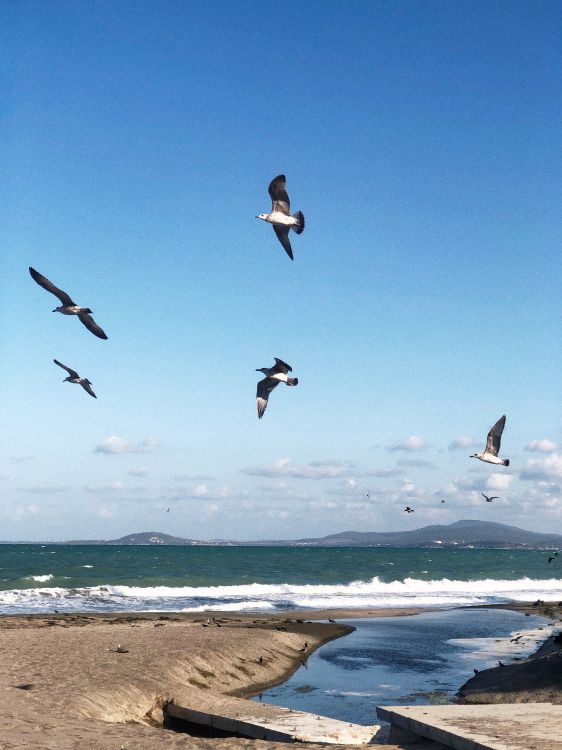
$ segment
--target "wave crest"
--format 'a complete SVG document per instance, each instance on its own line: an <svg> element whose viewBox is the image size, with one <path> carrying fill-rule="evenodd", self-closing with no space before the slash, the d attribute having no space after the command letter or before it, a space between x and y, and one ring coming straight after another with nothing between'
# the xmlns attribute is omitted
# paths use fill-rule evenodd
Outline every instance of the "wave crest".
<svg viewBox="0 0 562 750"><path fill-rule="evenodd" d="M316 585L272 584L255 583L230 586L175 587L163 586L150 587L111 585L76 588L49 587L0 591L0 608L4 613L48 611L55 606L64 611L203 611L211 609L242 610L277 610L300 608L449 607L467 605L518 602L540 599L547 601L562 601L562 581L557 579L537 580L526 578L514 580L500 580L488 579L469 581L443 579L430 581L413 578L384 582L378 576L366 581L355 581L345 584ZM34 580L50 580L51 578L35 576Z"/></svg>

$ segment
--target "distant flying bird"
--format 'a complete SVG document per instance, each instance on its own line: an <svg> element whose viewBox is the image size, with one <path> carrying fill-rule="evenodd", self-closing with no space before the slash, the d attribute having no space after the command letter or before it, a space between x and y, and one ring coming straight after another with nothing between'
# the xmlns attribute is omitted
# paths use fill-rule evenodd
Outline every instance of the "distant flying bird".
<svg viewBox="0 0 562 750"><path fill-rule="evenodd" d="M497 496L487 496L486 494L482 493L481 493L484 498L485 498L486 502L490 503L494 500L500 498Z"/></svg>
<svg viewBox="0 0 562 750"><path fill-rule="evenodd" d="M445 501L444 499L441 499L441 502L442 504L446 502Z"/></svg>
<svg viewBox="0 0 562 750"><path fill-rule="evenodd" d="M404 509L404 512L410 513L414 512L414 509L413 509L408 506Z"/></svg>
<svg viewBox="0 0 562 750"><path fill-rule="evenodd" d="M501 459L498 455L500 448L502 434L505 426L506 418L504 414L490 430L487 437L486 447L483 453L475 453L470 456L489 463L499 465L509 466L510 462L509 459Z"/></svg>
<svg viewBox="0 0 562 750"><path fill-rule="evenodd" d="M554 551L551 556L548 557L548 563L550 563L558 558L559 554L558 551Z"/></svg>
<svg viewBox="0 0 562 750"><path fill-rule="evenodd" d="M97 398L91 387L92 383L87 378L83 378L79 376L77 372L66 366L57 360L53 359L54 363L69 373L69 376L64 379L63 382L69 382L81 385L86 392L93 397Z"/></svg>
<svg viewBox="0 0 562 750"><path fill-rule="evenodd" d="M108 338L104 331L95 322L91 316L92 309L78 306L67 293L59 289L50 281L30 266L29 271L33 279L43 288L56 296L62 302L61 306L55 308L53 312L57 311L66 315L77 315L79 319L89 331L99 338L104 339Z"/></svg>
<svg viewBox="0 0 562 750"><path fill-rule="evenodd" d="M305 221L303 213L299 211L294 214L290 213L290 201L286 189L286 179L285 175L278 175L271 182L268 188L269 194L272 200L272 208L270 213L265 213L259 214L256 218L264 220L272 225L277 237L288 255L292 260L294 259L291 244L289 238L289 232L292 228L297 234L301 234L304 230L305 226Z"/></svg>
<svg viewBox="0 0 562 750"><path fill-rule="evenodd" d="M294 378L288 377L288 372L292 372L293 368L275 356L275 365L270 368L256 368L256 370L263 373L267 376L257 383L257 406L258 418L262 418L267 406L269 395L274 388L281 382L285 383L289 386L296 386L298 383L298 378Z"/></svg>

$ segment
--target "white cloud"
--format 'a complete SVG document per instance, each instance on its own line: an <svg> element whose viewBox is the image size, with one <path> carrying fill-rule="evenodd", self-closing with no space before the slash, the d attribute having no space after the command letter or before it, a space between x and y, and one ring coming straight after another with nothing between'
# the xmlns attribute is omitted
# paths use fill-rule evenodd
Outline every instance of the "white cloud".
<svg viewBox="0 0 562 750"><path fill-rule="evenodd" d="M525 451L550 453L558 450L558 445L549 439L543 438L544 439L530 441L525 447Z"/></svg>
<svg viewBox="0 0 562 750"><path fill-rule="evenodd" d="M94 452L110 455L119 455L133 453L142 453L150 451L157 445L157 441L151 438L147 438L137 443L129 442L118 436L110 436L100 444L94 448Z"/></svg>
<svg viewBox="0 0 562 750"><path fill-rule="evenodd" d="M426 442L421 436L411 436L388 447L387 450L392 451L398 451L415 452L424 450L428 447Z"/></svg>
<svg viewBox="0 0 562 750"><path fill-rule="evenodd" d="M209 491L207 487L204 483L200 483L202 484L197 485L193 493L195 497L202 497L208 494Z"/></svg>
<svg viewBox="0 0 562 750"><path fill-rule="evenodd" d="M370 471L366 471L361 475L365 477L388 478L405 475L405 471L403 469L395 468L388 468L386 469L374 470Z"/></svg>
<svg viewBox="0 0 562 750"><path fill-rule="evenodd" d="M330 462L318 461L303 465L294 464L288 459L284 458L277 461L272 464L243 468L242 472L249 475L271 478L285 477L307 479L317 479L336 478L348 476L351 472L350 465L344 462Z"/></svg>
<svg viewBox="0 0 562 750"><path fill-rule="evenodd" d="M98 515L103 518L106 519L110 519L114 517L114 512L109 509L105 507L101 507L98 511Z"/></svg>
<svg viewBox="0 0 562 750"><path fill-rule="evenodd" d="M492 473L488 478L486 484L486 488L492 490L507 490L513 478L513 476L506 474L496 473Z"/></svg>
<svg viewBox="0 0 562 750"><path fill-rule="evenodd" d="M141 476L145 476L147 472L147 471L146 467L142 466L137 466L139 467L134 467L129 470L128 473L131 476L139 477Z"/></svg>
<svg viewBox="0 0 562 750"><path fill-rule="evenodd" d="M430 461L419 459L409 459L403 458L396 463L400 466L418 468L435 469L436 465Z"/></svg>
<svg viewBox="0 0 562 750"><path fill-rule="evenodd" d="M528 460L525 467L521 472L519 477L523 480L534 480L555 481L560 482L562 479L562 453L553 453L542 459L534 459Z"/></svg>
<svg viewBox="0 0 562 750"><path fill-rule="evenodd" d="M473 438L466 436L462 436L454 439L448 446L449 450L456 450L469 448L475 444L475 442Z"/></svg>

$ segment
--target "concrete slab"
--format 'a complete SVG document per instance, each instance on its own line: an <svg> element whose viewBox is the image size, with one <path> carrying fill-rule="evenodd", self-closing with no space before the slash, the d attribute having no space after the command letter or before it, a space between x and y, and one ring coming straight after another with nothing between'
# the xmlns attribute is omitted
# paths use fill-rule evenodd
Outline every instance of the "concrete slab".
<svg viewBox="0 0 562 750"><path fill-rule="evenodd" d="M455 750L562 750L562 706L547 703L427 706L389 706L376 708L379 719L392 723L390 742L414 742L417 738L433 740Z"/></svg>
<svg viewBox="0 0 562 750"><path fill-rule="evenodd" d="M380 728L379 725L366 726L349 723L318 715L263 703L257 703L242 699L224 696L207 696L198 701L197 706L189 705L176 696L174 703L167 704L166 714L175 719L207 727L234 735L274 741L329 743L351 745L371 744Z"/></svg>

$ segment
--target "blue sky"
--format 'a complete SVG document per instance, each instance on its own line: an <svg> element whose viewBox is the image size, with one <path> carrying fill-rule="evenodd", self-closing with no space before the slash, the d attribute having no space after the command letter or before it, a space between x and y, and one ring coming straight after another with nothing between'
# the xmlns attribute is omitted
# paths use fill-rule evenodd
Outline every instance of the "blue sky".
<svg viewBox="0 0 562 750"><path fill-rule="evenodd" d="M275 3L172 2L21 2L4 4L2 158L7 167L1 259L0 472L1 539L110 538L145 529L198 538L291 538L354 529L392 530L468 518L496 520L538 530L559 530L562 512L560 184L562 180L560 4L552 2L290 2L284 4L281 24ZM292 239L295 261L291 264L269 226L253 217L269 209L268 182L285 172L293 209L303 209L307 230ZM76 321L50 312L58 302L28 277L30 264L93 311L110 340L99 341ZM278 387L261 422L255 411L256 368L270 365L275 355L291 363L298 388ZM508 471L467 458L483 445L488 428L505 412L508 418L501 451L512 460ZM97 401L63 380L53 356L93 381ZM483 504L481 490L502 496L494 505Z"/></svg>

